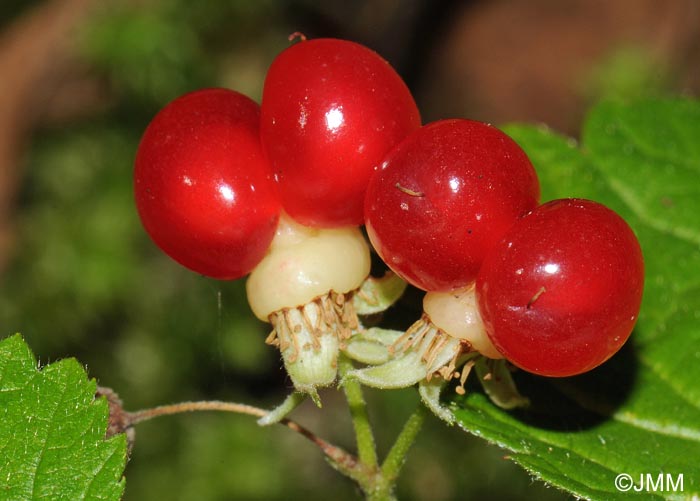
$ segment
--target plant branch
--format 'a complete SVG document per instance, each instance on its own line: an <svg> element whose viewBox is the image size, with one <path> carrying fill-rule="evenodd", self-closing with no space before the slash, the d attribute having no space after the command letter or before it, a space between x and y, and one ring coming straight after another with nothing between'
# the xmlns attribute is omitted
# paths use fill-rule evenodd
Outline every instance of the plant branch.
<svg viewBox="0 0 700 501"><path fill-rule="evenodd" d="M248 415L261 418L268 415L268 411L250 405L220 401L199 401L197 402L185 402L169 405L165 405L133 412L127 412L125 422L127 427L132 427L137 424L158 417L197 411L217 411ZM287 418L283 418L279 423L298 433L319 447L332 464L344 473L355 470L358 462L357 458L343 449L332 444L322 439L306 428Z"/></svg>
<svg viewBox="0 0 700 501"><path fill-rule="evenodd" d="M195 402L184 402L175 404L159 406L158 407L127 413L128 419L131 426L157 417L169 415L181 414L186 412L203 411L219 411L243 414L259 417L265 416L268 412L263 409L248 405L230 402L218 401L199 401Z"/></svg>
<svg viewBox="0 0 700 501"><path fill-rule="evenodd" d="M350 359L341 354L338 361L339 371L339 376L343 382L342 385L349 407L353 425L355 431L359 460L367 469L373 469L378 467L378 461L374 437L369 420L367 409L360 383L356 381L345 378L345 375L354 368Z"/></svg>
<svg viewBox="0 0 700 501"><path fill-rule="evenodd" d="M398 476L403 465L407 454L423 424L426 413L426 408L420 403L416 409L406 422L402 430L399 434L394 444L387 455L382 465L381 470L383 475L388 482L393 483Z"/></svg>

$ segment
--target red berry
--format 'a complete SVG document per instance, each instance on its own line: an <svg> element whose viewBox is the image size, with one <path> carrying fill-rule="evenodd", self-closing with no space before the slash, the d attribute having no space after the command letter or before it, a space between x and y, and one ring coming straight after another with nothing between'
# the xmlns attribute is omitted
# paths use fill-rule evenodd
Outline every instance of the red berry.
<svg viewBox="0 0 700 501"><path fill-rule="evenodd" d="M368 186L365 209L367 230L373 245L388 266L411 284L428 291L446 291L463 287L473 282L483 259L518 217L535 207L539 197L539 186L536 174L527 156L517 144L501 131L487 124L470 120L452 119L431 123L414 132L390 152Z"/></svg>
<svg viewBox="0 0 700 501"><path fill-rule="evenodd" d="M644 277L642 253L635 235L623 219L613 211L598 203L579 199L554 200L537 208L517 222L485 260L477 280L477 294L480 311L488 334L496 347L508 360L525 370L547 376L571 376L591 370L611 357L627 340L636 321L641 302Z"/></svg>
<svg viewBox="0 0 700 501"><path fill-rule="evenodd" d="M135 164L135 195L138 211L146 231L161 249L179 263L199 273L219 279L235 279L247 274L263 257L275 233L280 207L271 171L262 151L259 136L259 106L244 95L226 89L206 89L187 94L173 101L157 114L146 130L139 146Z"/></svg>
<svg viewBox="0 0 700 501"><path fill-rule="evenodd" d="M283 208L301 224L318 227L336 227L362 224L364 195L370 176L388 150L420 125L420 116L409 90L393 68L374 51L353 42L333 39L317 39L298 42L281 53L272 63L265 80L261 112L261 132L263 144L279 182Z"/></svg>

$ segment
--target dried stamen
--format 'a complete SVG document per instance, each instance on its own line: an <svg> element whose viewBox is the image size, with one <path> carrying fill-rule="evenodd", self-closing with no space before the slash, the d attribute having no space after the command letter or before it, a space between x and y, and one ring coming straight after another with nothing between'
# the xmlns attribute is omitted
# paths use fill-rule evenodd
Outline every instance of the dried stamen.
<svg viewBox="0 0 700 501"><path fill-rule="evenodd" d="M297 390L315 395L316 386L326 386L332 383L336 378L338 350L342 340L347 340L360 325L351 300L351 295L332 292L316 297L307 304L293 308L286 308L272 313L269 318L273 330L266 340L267 344L279 347L287 370Z"/></svg>
<svg viewBox="0 0 700 501"><path fill-rule="evenodd" d="M393 354L405 352L415 345L421 343L426 334L430 329L430 321L424 314L420 319L409 327L404 334L395 341L389 348L389 352Z"/></svg>

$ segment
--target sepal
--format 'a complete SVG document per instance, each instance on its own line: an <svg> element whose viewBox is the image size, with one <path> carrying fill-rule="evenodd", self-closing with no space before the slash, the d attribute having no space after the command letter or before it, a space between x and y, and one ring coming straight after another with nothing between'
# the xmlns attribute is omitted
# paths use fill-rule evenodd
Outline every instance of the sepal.
<svg viewBox="0 0 700 501"><path fill-rule="evenodd" d="M511 376L511 370L508 363L505 359L490 359L483 357L479 357L475 362L474 368L483 387L485 392L494 404L506 410L528 406L530 402L528 398L524 397L518 390Z"/></svg>
<svg viewBox="0 0 700 501"><path fill-rule="evenodd" d="M369 276L363 283L353 297L354 307L358 315L367 315L379 313L384 311L394 304L402 295L408 284L393 272L388 272L382 277L378 278Z"/></svg>
<svg viewBox="0 0 700 501"><path fill-rule="evenodd" d="M348 357L358 362L369 365L379 365L388 362L391 356L390 348L396 341L400 337L404 334L402 331L372 327L372 328L360 330L354 334L341 348Z"/></svg>

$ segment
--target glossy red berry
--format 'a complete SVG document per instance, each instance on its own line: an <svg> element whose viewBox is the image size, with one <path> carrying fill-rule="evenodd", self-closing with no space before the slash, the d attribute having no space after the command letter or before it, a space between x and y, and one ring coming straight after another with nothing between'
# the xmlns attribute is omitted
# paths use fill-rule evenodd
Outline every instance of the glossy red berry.
<svg viewBox="0 0 700 501"><path fill-rule="evenodd" d="M244 95L226 89L206 89L187 94L173 101L160 111L146 129L138 149L134 174L136 206L146 231L161 249L179 263L199 273L219 279L235 279L247 274L263 257L275 233L280 207L271 171L262 151L259 136L259 106Z"/></svg>
<svg viewBox="0 0 700 501"><path fill-rule="evenodd" d="M365 210L367 230L373 245L388 266L413 285L427 291L446 291L463 287L473 282L484 258L517 218L536 206L539 198L539 186L535 170L523 150L510 138L495 127L471 120L451 119L428 124L409 136L387 155L379 171L372 177L367 192Z"/></svg>
<svg viewBox="0 0 700 501"><path fill-rule="evenodd" d="M477 280L478 305L488 334L496 347L508 360L525 370L545 376L571 376L591 370L611 357L627 340L636 321L642 296L644 276L642 253L636 237L625 221L613 211L598 203L580 199L566 199L548 202L534 210L516 223L485 260Z"/></svg>
<svg viewBox="0 0 700 501"><path fill-rule="evenodd" d="M301 224L318 227L336 227L362 224L364 195L370 176L388 150L420 125L420 117L415 103L407 87L391 66L375 52L357 43L333 39L317 39L298 42L279 54L270 67L264 83L261 113L261 135L265 149L279 182L284 210Z"/></svg>

